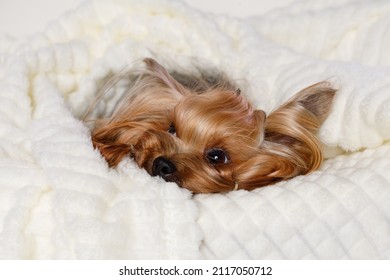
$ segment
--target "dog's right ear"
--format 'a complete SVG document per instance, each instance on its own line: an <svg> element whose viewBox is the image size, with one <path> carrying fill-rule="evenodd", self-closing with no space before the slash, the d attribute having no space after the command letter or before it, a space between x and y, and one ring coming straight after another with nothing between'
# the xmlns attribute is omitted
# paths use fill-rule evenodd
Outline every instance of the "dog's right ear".
<svg viewBox="0 0 390 280"><path fill-rule="evenodd" d="M129 131L129 128L124 124L108 124L100 126L92 131L91 138L94 147L99 150L101 154L105 159L110 167L114 167L118 165L123 158L127 156L131 156L132 152L132 147L131 143L136 140L132 139L126 139L130 137L130 136L125 137L124 132Z"/></svg>
<svg viewBox="0 0 390 280"><path fill-rule="evenodd" d="M147 69L153 77L157 78L161 85L165 86L182 95L186 95L187 93L187 89L180 83L173 78L163 66L158 63L158 62L151 58L146 58L143 60L147 67Z"/></svg>

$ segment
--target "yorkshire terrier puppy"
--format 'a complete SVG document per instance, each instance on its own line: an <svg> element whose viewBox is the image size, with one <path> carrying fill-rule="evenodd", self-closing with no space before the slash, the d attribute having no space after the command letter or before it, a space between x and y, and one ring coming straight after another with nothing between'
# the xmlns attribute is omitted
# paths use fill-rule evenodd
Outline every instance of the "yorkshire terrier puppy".
<svg viewBox="0 0 390 280"><path fill-rule="evenodd" d="M321 145L315 134L327 116L330 109L335 92L325 81L304 89L267 116L264 111L254 109L231 82L222 75L211 77L203 74L193 76L174 73L170 73L153 59L145 58L146 70L137 77L132 86L109 118L98 121L92 132L93 145L98 149L111 167L116 167L124 157L132 157L139 167L144 168L151 176L159 176L166 181L173 182L196 193L208 193L223 192L240 189L250 190L314 171L319 167L323 160Z"/></svg>

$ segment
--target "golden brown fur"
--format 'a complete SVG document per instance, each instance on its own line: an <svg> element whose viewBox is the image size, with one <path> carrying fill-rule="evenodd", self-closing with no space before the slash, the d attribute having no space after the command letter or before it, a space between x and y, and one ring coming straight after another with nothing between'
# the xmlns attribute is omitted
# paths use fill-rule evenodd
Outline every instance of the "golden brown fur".
<svg viewBox="0 0 390 280"><path fill-rule="evenodd" d="M138 79L110 118L97 122L92 134L92 140L95 147L99 149L111 167L115 167L125 157L132 157L138 165L154 176L158 175L196 193L226 192L235 189L253 189L314 171L319 167L323 159L320 143L315 135L318 129L328 114L335 92L325 81L304 89L267 116L262 110L255 110L229 81L221 76L217 79L208 80L204 77L194 77L192 81L184 76L177 75L177 80L153 59L144 59L147 69Z"/></svg>

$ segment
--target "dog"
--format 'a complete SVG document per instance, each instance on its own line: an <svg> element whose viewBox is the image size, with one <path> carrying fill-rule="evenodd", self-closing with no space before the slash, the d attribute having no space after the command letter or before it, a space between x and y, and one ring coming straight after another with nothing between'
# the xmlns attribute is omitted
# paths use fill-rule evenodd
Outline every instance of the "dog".
<svg viewBox="0 0 390 280"><path fill-rule="evenodd" d="M162 65L150 58L145 58L145 70L133 80L133 84L118 105L110 117L96 122L91 137L94 147L98 149L110 167L116 167L124 158L131 157L139 167L145 169L151 176L158 176L168 182L173 182L195 193L208 193L225 192L241 189L250 190L309 173L319 168L323 160L322 147L315 134L329 113L336 90L331 87L328 82L321 82L303 89L267 116L265 112L254 108L244 97L240 90L224 75L209 76L202 74L192 76L168 72Z"/></svg>

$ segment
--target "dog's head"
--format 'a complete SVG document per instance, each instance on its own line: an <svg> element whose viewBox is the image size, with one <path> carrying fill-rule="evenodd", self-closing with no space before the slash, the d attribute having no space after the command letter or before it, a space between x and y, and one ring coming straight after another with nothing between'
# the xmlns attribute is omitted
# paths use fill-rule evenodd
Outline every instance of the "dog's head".
<svg viewBox="0 0 390 280"><path fill-rule="evenodd" d="M174 182L196 193L221 192L237 189L252 189L311 172L319 167L322 161L321 146L315 134L328 114L335 91L327 83L323 82L304 89L267 116L263 111L254 109L231 83L224 79L212 84L199 77L195 83L179 82L154 60L145 58L146 69L109 119L98 122L92 133L93 145L98 148L110 166L114 167L125 157L132 157L138 165L153 176L159 176L167 181Z"/></svg>

